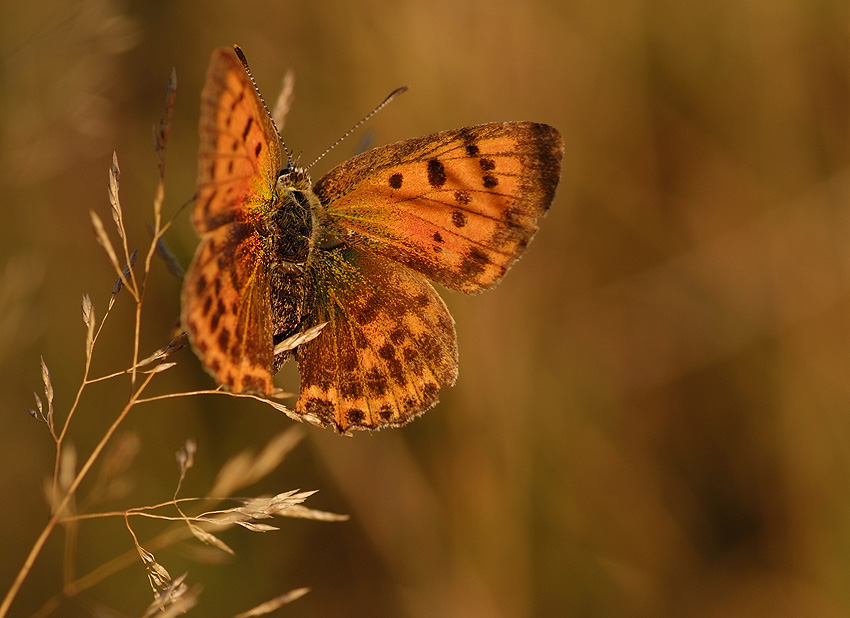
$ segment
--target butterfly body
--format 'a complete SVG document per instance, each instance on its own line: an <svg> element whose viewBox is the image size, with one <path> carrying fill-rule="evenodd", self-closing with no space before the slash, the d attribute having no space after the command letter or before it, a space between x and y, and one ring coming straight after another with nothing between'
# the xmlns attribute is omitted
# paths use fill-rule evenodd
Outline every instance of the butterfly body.
<svg viewBox="0 0 850 618"><path fill-rule="evenodd" d="M239 50L222 48L214 52L202 98L198 192L193 221L202 239L183 286L183 321L196 352L217 382L236 392L274 393L272 376L289 357L295 356L301 377L301 393L294 412L302 419L343 432L402 425L436 404L440 388L454 384L457 374L457 346L453 320L428 279L463 292L477 292L495 285L525 249L537 229L536 220L549 208L558 181L563 144L558 131L544 124L522 122L478 125L400 142L365 152L335 167L314 185L305 170L281 164L280 139ZM291 349L276 351L274 346L318 324L326 324L318 336Z"/></svg>
<svg viewBox="0 0 850 618"><path fill-rule="evenodd" d="M313 304L313 281L310 275L311 256L316 249L317 239L321 231L321 204L313 192L311 179L303 169L289 167L279 172L272 198L266 210L264 228L269 240L269 256L271 311L273 344L277 344L308 326L311 320ZM273 369L278 370L291 355L290 350L274 354Z"/></svg>

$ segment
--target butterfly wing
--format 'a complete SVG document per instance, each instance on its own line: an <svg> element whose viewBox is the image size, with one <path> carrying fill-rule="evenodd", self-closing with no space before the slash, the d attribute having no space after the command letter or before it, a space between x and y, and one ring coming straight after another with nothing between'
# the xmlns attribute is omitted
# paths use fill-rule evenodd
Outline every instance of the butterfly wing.
<svg viewBox="0 0 850 618"><path fill-rule="evenodd" d="M234 391L272 392L272 332L269 269L271 250L268 239L258 233L258 225L268 209L280 163L279 136L242 60L233 49L221 48L213 53L202 94L197 202L194 211L194 224L202 239L185 279L182 293L183 323L195 350L210 373L222 384Z"/></svg>
<svg viewBox="0 0 850 618"><path fill-rule="evenodd" d="M524 250L538 228L535 220L549 209L559 179L563 142L558 131L547 125L525 122L483 124L400 142L365 152L334 168L315 185L315 192L325 206L327 229L350 244L395 260L448 287L466 292L476 292L494 285Z"/></svg>
<svg viewBox="0 0 850 618"><path fill-rule="evenodd" d="M272 374L272 342L271 303L269 294L268 251L267 240L256 234L253 225L237 222L219 227L206 234L186 275L183 291L183 324L198 355L207 369L218 382L237 392L271 393L273 389Z"/></svg>
<svg viewBox="0 0 850 618"><path fill-rule="evenodd" d="M344 434L350 429L376 429L386 426L400 426L436 404L439 388L454 384L457 374L457 347L453 321L442 300L424 278L401 265L353 248L342 246L330 251L317 250L311 266L316 304L316 323L328 323L317 338L299 347L296 352L301 378L301 394L295 411L322 425L331 425Z"/></svg>
<svg viewBox="0 0 850 618"><path fill-rule="evenodd" d="M244 63L233 49L222 47L215 51L211 60L201 98L199 165L198 174L198 191L194 214L194 225L200 234L231 221L258 216L269 203L280 166L280 147L278 133Z"/></svg>

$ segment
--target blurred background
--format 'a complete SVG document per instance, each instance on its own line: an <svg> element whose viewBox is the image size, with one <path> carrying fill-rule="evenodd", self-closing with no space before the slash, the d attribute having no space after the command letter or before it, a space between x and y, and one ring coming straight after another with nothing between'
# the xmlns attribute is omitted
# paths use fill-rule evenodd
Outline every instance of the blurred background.
<svg viewBox="0 0 850 618"><path fill-rule="evenodd" d="M279 616L474 617L590 616L605 617L847 616L850 612L850 235L848 5L837 0L601 1L534 0L350 2L161 2L33 0L4 9L0 35L0 386L3 395L0 437L0 592L6 590L49 515L42 487L53 471L53 441L25 411L41 386L40 355L51 370L60 420L72 404L84 367L80 295L91 293L97 315L103 314L115 276L91 230L90 208L110 222L106 175L115 149L122 171L121 194L131 245L146 247L157 171L150 130L162 113L168 76L176 66L179 88L167 158L166 213L173 213L194 194L199 93L213 48L240 43L266 100L275 101L286 69L295 71L295 100L283 132L289 148L310 162L396 86L411 89L314 168L314 179L358 150L359 139L375 145L486 121L533 120L555 125L567 146L558 195L527 254L497 289L473 298L441 289L458 325L461 376L439 406L403 429L345 438L307 426L305 439L276 472L248 493L319 489L307 505L352 516L346 523L280 520L281 531L262 535L234 529L221 535L237 552L217 565L198 559L198 541L155 552L162 566L204 587L194 616L231 616L292 588L309 585L313 592L279 612ZM140 438L130 494L91 509L121 509L170 499L178 477L174 454L190 436L198 441L198 454L180 495L203 495L226 460L246 448L257 449L294 422L260 403L208 396L139 406L122 427ZM140 560L62 605L54 616L140 616L152 597ZM91 389L83 399L69 437L82 460L126 401L127 381ZM166 343L179 315L179 282L156 261L141 334L143 355ZM9 615L29 616L62 587L63 533L58 530L47 544ZM75 558L79 576L134 546L121 518L83 524ZM95 353L93 376L123 369L132 355L132 302L123 292ZM152 393L212 387L193 354L184 349ZM177 259L187 265L198 242L185 210L166 237ZM141 543L165 528L161 522L133 522ZM278 377L281 387L297 390L297 375L291 366Z"/></svg>

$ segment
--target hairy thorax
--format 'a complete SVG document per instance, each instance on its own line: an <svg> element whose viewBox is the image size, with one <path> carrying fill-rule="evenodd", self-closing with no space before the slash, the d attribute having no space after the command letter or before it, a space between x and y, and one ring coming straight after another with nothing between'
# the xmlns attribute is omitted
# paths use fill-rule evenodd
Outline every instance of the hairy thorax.
<svg viewBox="0 0 850 618"><path fill-rule="evenodd" d="M296 269L307 262L313 243L314 217L319 203L312 190L312 184L308 175L299 168L288 168L280 172L275 186L272 205L266 218L265 224L271 238L273 256L271 265L286 269Z"/></svg>

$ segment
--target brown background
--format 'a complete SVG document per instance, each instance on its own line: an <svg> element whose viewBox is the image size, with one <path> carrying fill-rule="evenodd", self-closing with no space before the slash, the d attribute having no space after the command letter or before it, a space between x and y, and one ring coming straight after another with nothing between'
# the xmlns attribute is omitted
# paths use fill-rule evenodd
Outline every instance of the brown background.
<svg viewBox="0 0 850 618"><path fill-rule="evenodd" d="M545 616L841 616L850 613L850 215L848 208L848 10L839 0L580 1L156 2L32 0L5 11L0 24L0 392L3 398L0 437L0 590L5 591L48 516L41 487L52 470L53 445L45 429L25 414L40 383L39 355L52 370L59 416L69 408L82 375L84 333L78 301L88 291L101 316L115 277L91 231L89 208L108 221L107 173L113 149L122 165L121 195L133 244L144 246L157 174L150 129L161 113L168 74L176 66L179 86L168 163L166 212L173 213L194 191L199 89L214 46L242 44L262 91L273 101L286 68L296 71L296 99L283 133L290 148L310 161L394 88L405 83L411 90L318 165L317 176L356 151L363 134L375 145L449 128L498 120L536 120L557 126L567 143L561 183L554 205L525 257L496 290L474 297L442 291L457 321L461 356L459 384L444 393L440 406L404 429L346 439L314 429L277 472L249 493L319 488L309 505L352 515L346 524L284 519L281 531L262 535L239 530L222 534L238 555L216 566L192 560L197 541L156 553L163 566L204 586L196 616L230 616L296 586L313 590L279 615L305 616L518 617ZM181 495L203 494L226 459L247 447L257 448L293 422L260 404L208 396L139 407L124 425L142 440L128 497L97 508L124 508L170 499L177 475L173 454L189 436L199 441L198 457ZM85 616L110 607L120 616L140 616L151 597L143 569L140 562L59 609L57 616ZM177 318L179 282L156 262L143 327L143 353L164 344ZM82 459L127 398L127 383L115 383L85 397L71 436ZM133 546L120 518L82 526L77 568L82 574ZM26 617L61 587L61 533L46 546L11 613ZM131 357L131 298L123 294L96 353L94 375L124 368ZM163 392L211 386L194 356L184 350L153 390ZM184 212L167 238L175 254L187 264L197 241ZM164 525L142 521L134 526L143 543ZM297 388L290 369L279 384Z"/></svg>

